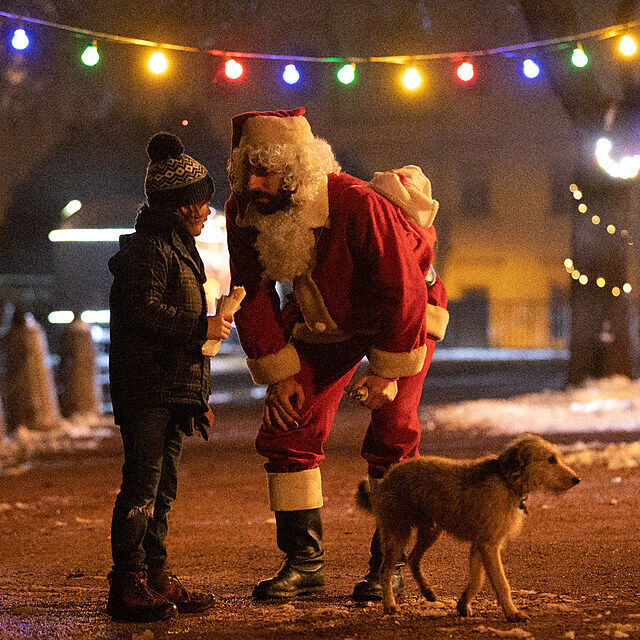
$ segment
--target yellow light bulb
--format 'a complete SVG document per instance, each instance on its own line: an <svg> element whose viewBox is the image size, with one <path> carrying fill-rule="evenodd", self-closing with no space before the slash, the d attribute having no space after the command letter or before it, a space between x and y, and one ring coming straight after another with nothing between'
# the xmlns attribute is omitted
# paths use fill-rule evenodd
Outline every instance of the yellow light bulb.
<svg viewBox="0 0 640 640"><path fill-rule="evenodd" d="M630 293L632 289L632 287L629 283L625 283L622 288L625 293Z"/></svg>
<svg viewBox="0 0 640 640"><path fill-rule="evenodd" d="M637 49L637 45L633 37L629 35L624 35L620 40L619 45L619 49L622 54L626 56L630 56L636 53Z"/></svg>
<svg viewBox="0 0 640 640"><path fill-rule="evenodd" d="M583 203L580 203L578 207L579 212L584 213L586 213L587 209L587 205Z"/></svg>
<svg viewBox="0 0 640 640"><path fill-rule="evenodd" d="M580 190L576 189L573 193L573 196L576 200L580 200L582 197L582 193Z"/></svg>
<svg viewBox="0 0 640 640"><path fill-rule="evenodd" d="M580 273L578 270L574 270L571 274L571 276L574 280L578 280L580 277Z"/></svg>
<svg viewBox="0 0 640 640"><path fill-rule="evenodd" d="M604 278L600 277L598 277L596 281L597 286L601 288L605 286L606 283Z"/></svg>
<svg viewBox="0 0 640 640"><path fill-rule="evenodd" d="M571 258L568 258L564 260L564 265L566 269L571 270L572 270L573 266L573 262Z"/></svg>
<svg viewBox="0 0 640 640"><path fill-rule="evenodd" d="M163 53L159 51L154 52L149 60L148 66L151 71L157 75L162 73L167 70L168 65L167 61Z"/></svg>
<svg viewBox="0 0 640 640"><path fill-rule="evenodd" d="M575 192L578 188L576 184L571 184L569 187L569 189L571 193Z"/></svg>
<svg viewBox="0 0 640 640"><path fill-rule="evenodd" d="M588 278L585 274L581 274L578 280L581 283L579 284L586 285L588 282Z"/></svg>
<svg viewBox="0 0 640 640"><path fill-rule="evenodd" d="M402 81L405 87L410 90L414 90L418 88L422 81L420 74L416 68L410 68L405 71L402 78Z"/></svg>
<svg viewBox="0 0 640 640"><path fill-rule="evenodd" d="M609 224L607 227L607 231L609 234L613 234L616 232L616 228L613 224Z"/></svg>
<svg viewBox="0 0 640 640"><path fill-rule="evenodd" d="M621 292L620 288L614 286L611 293L616 297L618 297L619 296Z"/></svg>
<svg viewBox="0 0 640 640"><path fill-rule="evenodd" d="M591 220L594 225L598 225L600 222L601 221L599 216L597 215L593 215L591 219Z"/></svg>

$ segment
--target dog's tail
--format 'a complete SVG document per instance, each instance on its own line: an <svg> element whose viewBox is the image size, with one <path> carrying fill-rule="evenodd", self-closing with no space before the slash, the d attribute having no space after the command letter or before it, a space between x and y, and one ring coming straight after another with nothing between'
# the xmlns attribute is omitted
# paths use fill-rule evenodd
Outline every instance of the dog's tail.
<svg viewBox="0 0 640 640"><path fill-rule="evenodd" d="M372 512L371 496L371 492L368 480L364 480L359 483L358 488L356 495L356 503L359 508L370 513Z"/></svg>

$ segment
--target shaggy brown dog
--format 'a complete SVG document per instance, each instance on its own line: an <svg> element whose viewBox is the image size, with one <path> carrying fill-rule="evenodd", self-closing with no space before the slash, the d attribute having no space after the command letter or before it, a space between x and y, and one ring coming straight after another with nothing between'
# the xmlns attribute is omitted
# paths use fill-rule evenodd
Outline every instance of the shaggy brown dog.
<svg viewBox="0 0 640 640"><path fill-rule="evenodd" d="M486 572L497 595L497 599L509 621L527 620L528 616L517 610L512 601L510 588L502 565L501 550L506 540L519 532L525 513L525 501L529 493L543 491L558 493L568 490L580 481L574 471L565 464L556 448L538 436L527 435L513 443L501 455L473 460L459 460L430 456L407 460L395 465L370 493L367 481L360 483L357 496L358 506L375 514L382 541L383 561L380 572L385 614L396 612L397 608L391 585L394 568L401 559L413 528L417 529L416 542L408 558L410 569L425 598L435 602L436 597L420 568L421 557L443 531L471 544L469 560L469 581L457 604L457 610L462 617L472 615L471 602L483 584Z"/></svg>

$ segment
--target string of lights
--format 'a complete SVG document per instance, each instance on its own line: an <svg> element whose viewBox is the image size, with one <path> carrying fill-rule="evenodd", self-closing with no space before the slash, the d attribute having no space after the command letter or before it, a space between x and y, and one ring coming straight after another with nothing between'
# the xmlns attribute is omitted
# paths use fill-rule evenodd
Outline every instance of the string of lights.
<svg viewBox="0 0 640 640"><path fill-rule="evenodd" d="M339 65L336 76L341 84L351 84L356 78L356 65L375 63L402 65L406 68L401 79L408 90L417 89L422 83L421 72L412 64L437 60L449 60L456 63L455 73L464 84L471 81L477 76L472 60L482 57L498 55L513 57L521 52L551 47L563 49L575 44L570 57L573 66L580 68L585 67L590 60L582 45L584 41L620 37L619 50L622 55L631 56L637 52L637 43L627 32L640 26L640 19L581 33L487 49L423 54L362 57L319 57L233 51L166 43L96 31L0 11L0 16L16 22L19 26L14 31L11 41L15 50L24 51L30 46L29 35L23 26L27 23L65 31L90 38L91 43L83 51L81 57L83 63L88 66L96 66L100 60L98 41L112 42L154 48L147 65L154 74L162 74L170 67L165 52L182 52L204 54L224 59L225 75L231 80L237 80L243 76L244 67L238 60L262 59L286 62L282 75L283 81L291 85L297 84L302 78L302 74L296 63L319 63ZM529 79L536 79L541 73L541 62L528 57L522 61L522 74Z"/></svg>
<svg viewBox="0 0 640 640"><path fill-rule="evenodd" d="M624 229L618 230L614 224L609 224L605 225L597 214L591 216L591 223L599 227L602 224L601 228L605 229L609 235L614 235L618 233L627 243L630 246L636 246L628 230ZM569 189L572 194L574 199L578 201L582 200L583 194L576 184L571 184ZM589 207L583 202L578 203L578 211L581 213L587 213Z"/></svg>
<svg viewBox="0 0 640 640"><path fill-rule="evenodd" d="M564 261L564 267L568 274L581 285L586 285L590 282L595 283L598 288L603 289L607 286L606 279L602 276L590 277L576 268L572 259L568 257ZM614 285L610 290L611 295L618 297L623 293L628 294L632 291L632 287L630 283L626 282L621 286ZM582 200L583 194L576 184L570 184L569 189L572 194L574 199L578 201ZM625 228L619 231L620 236L626 240L629 246L634 246L634 243L629 233ZM614 224L608 224L605 229L609 235L615 235L618 231ZM579 202L578 209L580 213L587 213L589 207L583 202ZM601 221L600 217L594 214L591 217L592 224L600 226Z"/></svg>

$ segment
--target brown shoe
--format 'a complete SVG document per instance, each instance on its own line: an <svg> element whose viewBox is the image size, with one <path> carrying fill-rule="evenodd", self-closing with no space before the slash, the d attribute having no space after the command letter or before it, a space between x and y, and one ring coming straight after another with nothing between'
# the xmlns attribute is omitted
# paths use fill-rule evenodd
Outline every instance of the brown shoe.
<svg viewBox="0 0 640 640"><path fill-rule="evenodd" d="M118 572L114 571L109 574L110 587L107 606L107 613L115 620L138 622L151 622L175 617L178 613L176 606L171 602L152 590L147 585L146 571L130 572Z"/></svg>
<svg viewBox="0 0 640 640"><path fill-rule="evenodd" d="M179 613L200 613L205 611L213 606L215 599L214 595L201 592L188 592L176 575L170 573L166 571L149 573L149 587L159 594L167 600L175 604Z"/></svg>

